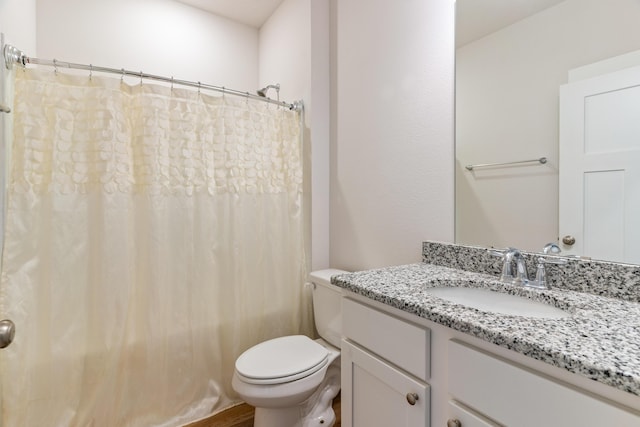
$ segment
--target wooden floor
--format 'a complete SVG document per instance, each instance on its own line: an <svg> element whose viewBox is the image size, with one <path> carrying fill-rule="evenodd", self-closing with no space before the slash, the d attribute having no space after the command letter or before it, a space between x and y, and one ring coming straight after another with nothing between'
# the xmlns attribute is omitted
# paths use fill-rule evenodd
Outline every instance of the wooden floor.
<svg viewBox="0 0 640 427"><path fill-rule="evenodd" d="M254 412L254 408L246 404L242 404L224 411L212 417L192 423L184 427L253 427ZM336 415L336 422L333 427L341 427L341 408L340 395L339 393L333 402L333 408Z"/></svg>

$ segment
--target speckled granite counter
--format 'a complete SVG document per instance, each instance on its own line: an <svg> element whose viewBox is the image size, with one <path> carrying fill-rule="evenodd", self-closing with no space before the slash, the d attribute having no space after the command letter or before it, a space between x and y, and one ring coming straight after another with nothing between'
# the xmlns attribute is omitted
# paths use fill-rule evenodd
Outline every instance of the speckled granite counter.
<svg viewBox="0 0 640 427"><path fill-rule="evenodd" d="M603 383L640 397L640 303L567 289L555 289L542 291L518 287L500 282L496 276L423 263L339 275L332 278L332 283L355 293L462 332ZM536 318L489 313L449 302L426 293L425 288L437 286L452 286L483 287L548 303L572 313L570 317L558 319Z"/></svg>

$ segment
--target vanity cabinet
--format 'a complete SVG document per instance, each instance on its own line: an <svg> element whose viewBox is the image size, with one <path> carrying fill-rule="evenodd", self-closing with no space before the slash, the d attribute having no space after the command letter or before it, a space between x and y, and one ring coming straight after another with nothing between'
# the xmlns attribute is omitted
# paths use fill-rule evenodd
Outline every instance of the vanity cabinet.
<svg viewBox="0 0 640 427"><path fill-rule="evenodd" d="M381 427L396 426L401 427L430 426L430 388L426 381L429 375L429 343L430 331L426 328L399 319L346 298L343 302L343 335L341 357L342 393L342 424L346 427Z"/></svg>
<svg viewBox="0 0 640 427"><path fill-rule="evenodd" d="M448 345L448 391L452 398L468 407L473 408L477 413L502 425L527 427L552 426L601 427L606 426L640 426L640 417L611 403L563 383L532 371L456 340L451 340ZM471 425L494 425L496 424L460 423L464 427Z"/></svg>
<svg viewBox="0 0 640 427"><path fill-rule="evenodd" d="M350 295L343 298L342 385L342 422L345 427L387 427L391 426L432 427L520 427L565 426L575 427L640 426L640 405L637 398L621 391L462 333L441 325L360 296Z"/></svg>

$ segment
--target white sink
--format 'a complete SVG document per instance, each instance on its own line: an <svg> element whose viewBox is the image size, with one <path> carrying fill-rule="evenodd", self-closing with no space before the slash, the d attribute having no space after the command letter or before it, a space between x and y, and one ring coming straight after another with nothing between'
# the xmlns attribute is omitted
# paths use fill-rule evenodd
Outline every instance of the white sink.
<svg viewBox="0 0 640 427"><path fill-rule="evenodd" d="M551 305L536 301L523 297L491 291L487 289L477 288L455 287L435 287L424 289L428 294L459 304L475 308L479 310L503 314L542 318L559 318L570 317L569 313Z"/></svg>

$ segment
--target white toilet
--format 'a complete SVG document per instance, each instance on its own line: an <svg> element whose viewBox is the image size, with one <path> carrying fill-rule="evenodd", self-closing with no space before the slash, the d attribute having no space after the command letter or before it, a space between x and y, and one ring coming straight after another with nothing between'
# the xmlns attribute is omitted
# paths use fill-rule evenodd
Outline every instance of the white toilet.
<svg viewBox="0 0 640 427"><path fill-rule="evenodd" d="M244 401L256 408L254 423L254 427L307 427L314 426L331 427L335 421L335 415L332 408L332 400L338 394L340 387L341 296L342 289L330 284L331 276L347 272L340 270L328 269L314 272L310 275L313 288L313 304L316 327L321 338L316 340L300 335L282 337L263 342L245 351L236 361L232 385L234 389Z"/></svg>

